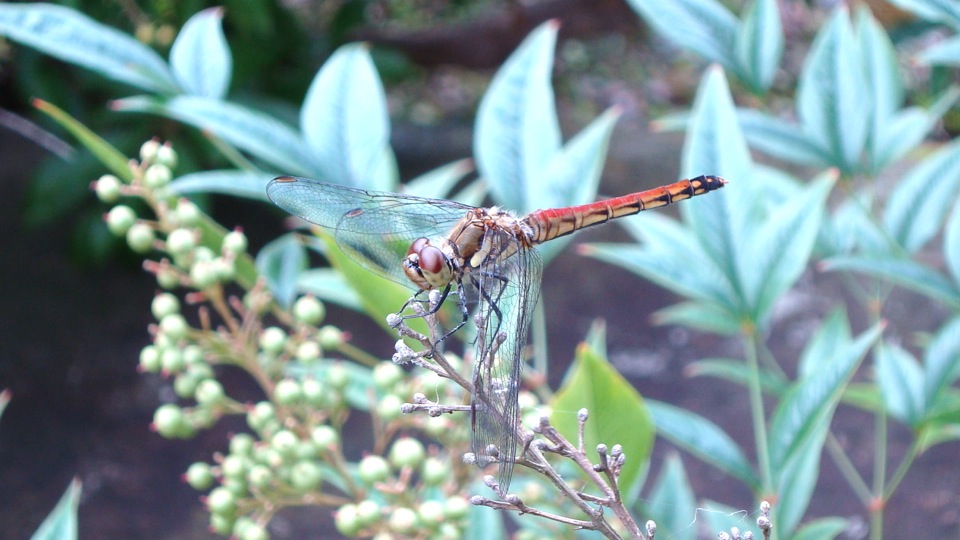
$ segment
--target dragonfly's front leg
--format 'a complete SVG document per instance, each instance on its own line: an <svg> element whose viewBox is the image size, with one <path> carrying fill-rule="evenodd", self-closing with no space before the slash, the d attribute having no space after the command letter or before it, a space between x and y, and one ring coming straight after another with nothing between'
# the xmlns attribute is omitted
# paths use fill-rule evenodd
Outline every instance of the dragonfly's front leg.
<svg viewBox="0 0 960 540"><path fill-rule="evenodd" d="M426 291L422 290L418 291L415 295L408 299L397 313L397 326L403 321L414 318L422 318L436 314L440 309L445 301L449 296L453 287L454 282L450 282L442 291L439 298L435 303L428 300L419 299L419 296ZM456 280L456 296L458 297L462 315L461 321L452 329L437 340L435 345L439 344L445 340L465 325L469 318L469 312L465 298L465 293L462 281ZM427 303L428 310L412 314L403 314L411 304L414 303Z"/></svg>

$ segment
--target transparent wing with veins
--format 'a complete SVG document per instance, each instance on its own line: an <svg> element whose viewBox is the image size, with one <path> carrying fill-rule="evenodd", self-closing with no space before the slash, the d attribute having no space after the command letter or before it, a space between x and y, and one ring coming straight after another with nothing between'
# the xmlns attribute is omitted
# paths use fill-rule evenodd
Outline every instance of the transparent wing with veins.
<svg viewBox="0 0 960 540"><path fill-rule="evenodd" d="M421 237L436 238L444 236L473 207L450 201L359 189L326 183L305 178L281 177L270 182L267 187L267 194L271 201L288 212L310 222L333 231L338 245L357 263L382 276L406 286L414 286L403 272L401 262L413 241Z"/></svg>
<svg viewBox="0 0 960 540"><path fill-rule="evenodd" d="M523 354L530 323L539 294L542 263L535 249L518 249L512 256L487 265L481 270L469 275L478 291L479 301L478 316L482 325L476 342L472 405L472 447L480 467L498 461L498 480L501 496L505 496L511 479L517 448L519 415L518 398L523 361ZM492 229L487 234L497 234L495 243L516 243L516 238L501 229ZM498 335L504 338L498 345Z"/></svg>

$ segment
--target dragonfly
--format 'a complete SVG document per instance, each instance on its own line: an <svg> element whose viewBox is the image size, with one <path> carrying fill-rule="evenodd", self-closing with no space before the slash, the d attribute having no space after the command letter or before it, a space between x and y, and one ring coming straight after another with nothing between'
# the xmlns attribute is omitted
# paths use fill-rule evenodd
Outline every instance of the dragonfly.
<svg viewBox="0 0 960 540"><path fill-rule="evenodd" d="M494 488L505 498L511 481L517 449L519 415L518 394L524 360L522 355L539 292L543 264L534 246L615 219L694 197L723 187L727 181L717 176L702 176L627 195L572 207L538 210L521 217L500 207L476 207L452 201L353 188L300 177L283 176L273 179L266 188L271 201L293 215L332 231L338 246L358 264L386 278L417 289L412 301L425 292L438 290L441 294L436 310L450 294L457 298L464 318L447 336L468 322L469 306L476 305L477 337L474 348L471 404L471 444L475 462L482 468L494 463L499 464Z"/></svg>

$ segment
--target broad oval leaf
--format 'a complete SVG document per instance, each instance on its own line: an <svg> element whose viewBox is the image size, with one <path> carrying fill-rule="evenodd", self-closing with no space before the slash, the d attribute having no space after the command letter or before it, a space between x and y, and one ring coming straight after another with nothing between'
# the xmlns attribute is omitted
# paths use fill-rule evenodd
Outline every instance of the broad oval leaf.
<svg viewBox="0 0 960 540"><path fill-rule="evenodd" d="M954 36L950 38L935 44L922 51L916 58L921 62L934 65L956 66L960 64L960 36Z"/></svg>
<svg viewBox="0 0 960 540"><path fill-rule="evenodd" d="M179 92L178 86L166 63L156 52L127 34L100 23L73 9L58 5L43 3L0 3L0 35L33 48L57 58L102 74L108 78L146 90L171 94Z"/></svg>
<svg viewBox="0 0 960 540"><path fill-rule="evenodd" d="M544 188L535 185L553 157L560 150L561 138L550 80L558 26L557 21L548 21L535 29L510 56L493 78L478 107L474 136L474 153L480 174L487 182L495 201L503 206L522 213L533 211L539 202L531 199L531 190Z"/></svg>
<svg viewBox="0 0 960 540"><path fill-rule="evenodd" d="M694 413L659 401L647 400L647 407L652 415L658 433L678 446L733 477L742 481L754 490L759 488L760 482L751 465L735 442L718 426L705 418Z"/></svg>
<svg viewBox="0 0 960 540"><path fill-rule="evenodd" d="M320 174L314 175L329 182L361 188L391 191L395 189L397 180L389 145L390 129L384 90L366 45L351 44L339 48L318 72L309 88L300 113L300 127L305 140L314 153L313 162Z"/></svg>
<svg viewBox="0 0 960 540"><path fill-rule="evenodd" d="M751 146L771 156L802 165L817 166L824 166L830 163L830 157L826 151L813 142L807 134L795 124L752 109L738 109L737 116L744 136Z"/></svg>
<svg viewBox="0 0 960 540"><path fill-rule="evenodd" d="M945 389L952 385L960 374L960 318L955 318L942 327L928 346L924 356L924 365L925 413L934 410L937 406Z"/></svg>
<svg viewBox="0 0 960 540"><path fill-rule="evenodd" d="M917 427L924 411L924 376L923 369L910 353L895 345L881 344L876 351L875 364L877 382L882 393L884 406L892 416L910 427Z"/></svg>
<svg viewBox="0 0 960 540"><path fill-rule="evenodd" d="M752 91L759 94L766 91L772 83L780 62L784 45L784 38L780 14L776 0L754 0L747 9L740 23L736 36L735 50L739 73L743 74Z"/></svg>
<svg viewBox="0 0 960 540"><path fill-rule="evenodd" d="M955 309L960 309L960 288L937 272L912 260L893 257L867 256L839 256L829 258L822 263L821 268L830 271L845 270L859 272L883 278L926 295L933 299L944 303Z"/></svg>
<svg viewBox="0 0 960 540"><path fill-rule="evenodd" d="M171 67L181 86L190 94L211 98L222 98L226 95L232 75L232 57L222 29L223 8L209 8L194 15L185 23L171 48L170 55Z"/></svg>
<svg viewBox="0 0 960 540"><path fill-rule="evenodd" d="M268 286L279 304L286 307L291 306L298 292L297 283L299 276L308 266L307 250L296 234L287 234L271 242L262 248L258 254L255 261L258 272L266 278Z"/></svg>
<svg viewBox="0 0 960 540"><path fill-rule="evenodd" d="M606 360L585 344L581 344L577 349L573 364L565 377L564 383L554 396L551 406L551 422L570 441L578 440L578 426L577 411L585 407L590 413L584 429L584 448L595 449L600 442L611 448L614 444L621 444L627 457L619 480L623 493L630 495L640 488L648 465L654 437L653 421L642 397Z"/></svg>
<svg viewBox="0 0 960 540"><path fill-rule="evenodd" d="M955 204L950 216L945 226L942 250L947 268L954 282L954 286L960 288L960 199Z"/></svg>

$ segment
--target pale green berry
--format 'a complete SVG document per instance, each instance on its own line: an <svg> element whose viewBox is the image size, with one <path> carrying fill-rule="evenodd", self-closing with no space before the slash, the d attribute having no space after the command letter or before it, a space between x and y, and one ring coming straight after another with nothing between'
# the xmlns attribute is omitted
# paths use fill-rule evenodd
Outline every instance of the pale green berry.
<svg viewBox="0 0 960 540"><path fill-rule="evenodd" d="M320 381L309 376L302 381L301 386L305 403L312 407L324 407L327 403L326 390L324 384Z"/></svg>
<svg viewBox="0 0 960 540"><path fill-rule="evenodd" d="M291 485L297 490L302 493L316 489L320 484L322 480L322 473L320 467L315 463L311 461L299 461L291 468Z"/></svg>
<svg viewBox="0 0 960 540"><path fill-rule="evenodd" d="M141 162L148 163L154 162L157 156L161 144L155 139L144 142L139 151Z"/></svg>
<svg viewBox="0 0 960 540"><path fill-rule="evenodd" d="M418 507L418 516L420 523L421 523L428 528L435 529L442 523L445 518L443 506L440 502L433 500L426 500Z"/></svg>
<svg viewBox="0 0 960 540"><path fill-rule="evenodd" d="M211 491L207 497L206 502L209 511L214 514L229 516L233 516L236 511L236 497L230 490L224 487L217 487Z"/></svg>
<svg viewBox="0 0 960 540"><path fill-rule="evenodd" d="M159 320L163 318L167 315L173 314L179 312L180 308L180 304L178 299L175 295L168 293L162 293L156 295L151 303L151 311L154 317Z"/></svg>
<svg viewBox="0 0 960 540"><path fill-rule="evenodd" d="M259 345L266 352L272 354L280 354L283 350L285 346L287 338L287 334L280 327L269 327L264 329L260 336Z"/></svg>
<svg viewBox="0 0 960 540"><path fill-rule="evenodd" d="M384 391L389 391L396 384L402 380L404 376L404 371L398 366L391 362L381 362L374 367L373 374L373 381L377 388Z"/></svg>
<svg viewBox="0 0 960 540"><path fill-rule="evenodd" d="M176 395L184 399L192 399L195 397L197 386L202 379L189 373L180 373L175 378L173 387Z"/></svg>
<svg viewBox="0 0 960 540"><path fill-rule="evenodd" d="M248 433L237 433L232 436L229 445L230 453L232 454L244 456L252 456L255 445L255 440L253 436Z"/></svg>
<svg viewBox="0 0 960 540"><path fill-rule="evenodd" d="M181 372L185 368L185 364L182 352L180 349L173 347L167 347L161 351L161 364L163 371L171 374L175 374Z"/></svg>
<svg viewBox="0 0 960 540"><path fill-rule="evenodd" d="M381 508L379 504L374 501L369 499L366 499L357 504L357 516L364 526L372 525L380 521L381 517Z"/></svg>
<svg viewBox="0 0 960 540"><path fill-rule="evenodd" d="M308 295L300 298L296 301L293 307L293 315L297 320L306 324L315 325L321 322L325 315L325 308L323 304L313 296Z"/></svg>
<svg viewBox="0 0 960 540"><path fill-rule="evenodd" d="M300 401L303 397L303 391L301 386L296 380L290 379L283 379L277 383L274 389L274 399L278 404L287 406L292 405Z"/></svg>
<svg viewBox="0 0 960 540"><path fill-rule="evenodd" d="M213 271L219 281L224 282L231 281L236 275L234 260L231 258L217 257L210 263Z"/></svg>
<svg viewBox="0 0 960 540"><path fill-rule="evenodd" d="M189 326L185 318L178 313L170 313L163 316L159 324L160 331L174 341L178 341L184 338L189 330Z"/></svg>
<svg viewBox="0 0 960 540"><path fill-rule="evenodd" d="M438 485L448 479L451 475L450 464L446 461L431 456L426 458L423 463L421 470L421 477L424 483L428 485Z"/></svg>
<svg viewBox="0 0 960 540"><path fill-rule="evenodd" d="M274 434L270 441L271 446L282 455L286 456L290 456L295 453L299 440L294 432L287 430L280 430Z"/></svg>
<svg viewBox="0 0 960 540"><path fill-rule="evenodd" d="M197 246L193 253L193 261L212 262L217 258L217 254L212 250L205 246L199 245L201 246Z"/></svg>
<svg viewBox="0 0 960 540"><path fill-rule="evenodd" d="M223 253L236 256L245 252L248 246L248 242L246 237L241 230L235 229L224 236L221 249Z"/></svg>
<svg viewBox="0 0 960 540"><path fill-rule="evenodd" d="M198 369L204 369L203 373L207 374L208 377L212 377L213 373L207 364L202 364L204 356L202 348L197 345L188 345L182 349L186 365L194 367Z"/></svg>
<svg viewBox="0 0 960 540"><path fill-rule="evenodd" d="M247 473L248 465L244 457L234 455L229 455L224 458L220 465L220 469L224 477L234 479L245 478Z"/></svg>
<svg viewBox="0 0 960 540"><path fill-rule="evenodd" d="M155 239L155 234L153 229L145 223L134 223L126 232L126 241L131 250L138 253L145 253L150 251L153 247Z"/></svg>
<svg viewBox="0 0 960 540"><path fill-rule="evenodd" d="M259 464L251 467L248 473L247 479L251 486L261 489L268 487L274 481L274 476L271 468L265 465Z"/></svg>
<svg viewBox="0 0 960 540"><path fill-rule="evenodd" d="M159 349L153 345L148 345L142 349L139 358L139 367L143 372L154 373L160 371L161 367L161 357Z"/></svg>
<svg viewBox="0 0 960 540"><path fill-rule="evenodd" d="M276 420L275 411L273 405L269 402L263 401L256 404L247 414L247 421L249 426L256 431L262 430L271 422Z"/></svg>
<svg viewBox="0 0 960 540"><path fill-rule="evenodd" d="M362 481L369 485L386 480L390 475L390 467L386 460L379 456L375 455L370 455L361 459L358 468L359 475Z"/></svg>
<svg viewBox="0 0 960 540"><path fill-rule="evenodd" d="M156 149L155 159L156 163L161 164L171 169L176 168L178 161L178 157L176 151L173 149L171 144L168 142Z"/></svg>
<svg viewBox="0 0 960 540"><path fill-rule="evenodd" d="M153 189L164 187L172 180L172 172L167 166L159 164L153 164L148 167L144 173L143 178L143 182L144 186Z"/></svg>
<svg viewBox="0 0 960 540"><path fill-rule="evenodd" d="M251 526L245 527L240 535L238 535L238 540L269 540L270 536L266 529L262 526L258 524L252 524Z"/></svg>
<svg viewBox="0 0 960 540"><path fill-rule="evenodd" d="M198 207L186 198L182 198L178 200L176 208L176 221L182 226L190 227L195 226L199 223L201 217L201 213Z"/></svg>
<svg viewBox="0 0 960 540"><path fill-rule="evenodd" d="M444 512L447 518L451 520L457 520L465 518L469 512L471 505L465 498L458 496L450 496L444 502Z"/></svg>
<svg viewBox="0 0 960 540"><path fill-rule="evenodd" d="M388 523L390 530L396 533L404 535L412 534L418 527L418 523L417 514L411 509L403 507L399 507L394 509L390 516Z"/></svg>
<svg viewBox="0 0 960 540"><path fill-rule="evenodd" d="M333 427L326 425L322 425L314 428L311 432L311 439L321 453L339 443L339 434Z"/></svg>
<svg viewBox="0 0 960 540"><path fill-rule="evenodd" d="M182 410L174 404L166 404L161 406L155 411L152 424L155 430L162 436L166 438L173 438L180 437L185 431L186 420Z"/></svg>
<svg viewBox="0 0 960 540"><path fill-rule="evenodd" d="M167 290L172 289L180 285L180 275L176 270L167 264L165 264L160 266L157 272L157 282L160 287Z"/></svg>
<svg viewBox="0 0 960 540"><path fill-rule="evenodd" d="M169 233L166 242L166 248L169 253L180 256L187 254L196 247L196 238L192 229L182 228L178 228Z"/></svg>
<svg viewBox="0 0 960 540"><path fill-rule="evenodd" d="M197 261L190 267L190 279L194 287L200 290L207 289L215 285L218 281L217 271L212 263L207 261Z"/></svg>
<svg viewBox="0 0 960 540"><path fill-rule="evenodd" d="M212 487L215 479L211 468L208 464L201 462L192 463L183 477L191 487L198 491L204 491Z"/></svg>
<svg viewBox="0 0 960 540"><path fill-rule="evenodd" d="M377 402L377 415L384 421L390 421L395 419L401 415L400 409L404 402L397 396L393 394L386 394Z"/></svg>
<svg viewBox="0 0 960 540"><path fill-rule="evenodd" d="M424 446L419 440L408 437L403 437L394 442L390 451L389 458L391 463L396 467L405 467L403 466L417 467L421 464L426 454Z"/></svg>
<svg viewBox="0 0 960 540"><path fill-rule="evenodd" d="M319 344L315 341L308 340L298 344L295 356L297 360L305 364L308 364L318 360L322 352Z"/></svg>
<svg viewBox="0 0 960 540"><path fill-rule="evenodd" d="M96 181L94 189L97 196L101 201L109 204L114 203L120 198L122 182L117 177L111 174L105 174Z"/></svg>
<svg viewBox="0 0 960 540"><path fill-rule="evenodd" d="M319 329L318 336L318 340L322 348L326 350L334 350L342 345L344 342L343 332L339 329L331 325L327 325Z"/></svg>
<svg viewBox="0 0 960 540"><path fill-rule="evenodd" d="M220 403L225 397L224 389L220 383L214 379L205 379L198 384L195 395L198 404L205 405L214 405Z"/></svg>
<svg viewBox="0 0 960 540"><path fill-rule="evenodd" d="M327 382L335 389L341 390L346 387L349 382L350 375L346 367L345 367L340 363L336 363L329 367L327 374Z"/></svg>
<svg viewBox="0 0 960 540"><path fill-rule="evenodd" d="M356 504L347 504L340 507L335 514L335 528L342 534L351 537L357 535L364 526L358 517Z"/></svg>
<svg viewBox="0 0 960 540"><path fill-rule="evenodd" d="M228 516L217 514L211 514L209 524L210 530L217 534L226 535L231 532L233 525L233 516Z"/></svg>
<svg viewBox="0 0 960 540"><path fill-rule="evenodd" d="M137 217L133 209L125 205L116 205L107 214L105 219L110 232L117 236L121 236L127 233L128 231L136 222Z"/></svg>

